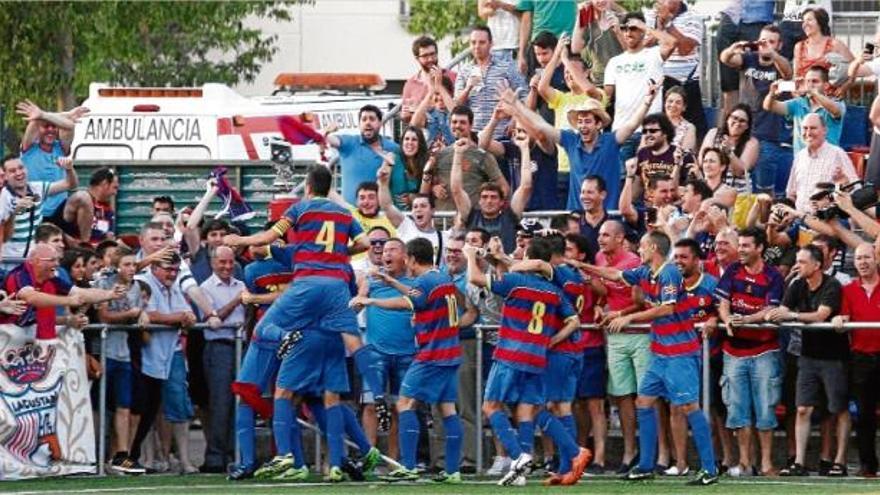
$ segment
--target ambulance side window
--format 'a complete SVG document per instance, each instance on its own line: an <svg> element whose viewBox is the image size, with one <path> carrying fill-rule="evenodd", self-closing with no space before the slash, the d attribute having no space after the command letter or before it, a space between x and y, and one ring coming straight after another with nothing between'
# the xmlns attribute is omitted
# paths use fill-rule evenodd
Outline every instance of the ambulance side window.
<svg viewBox="0 0 880 495"><path fill-rule="evenodd" d="M92 145L85 144L77 146L74 150L73 157L77 160L132 160L134 156L132 148L125 145L108 145L104 144L98 145Z"/></svg>
<svg viewBox="0 0 880 495"><path fill-rule="evenodd" d="M211 154L209 149L204 146L174 146L165 145L161 146L155 146L151 148L149 160L206 160L211 159Z"/></svg>

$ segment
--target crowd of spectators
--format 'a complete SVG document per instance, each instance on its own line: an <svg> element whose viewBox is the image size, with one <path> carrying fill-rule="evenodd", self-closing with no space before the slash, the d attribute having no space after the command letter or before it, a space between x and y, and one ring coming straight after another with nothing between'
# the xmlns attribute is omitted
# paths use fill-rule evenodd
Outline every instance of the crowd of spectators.
<svg viewBox="0 0 880 495"><path fill-rule="evenodd" d="M644 233L663 232L675 246L669 257L684 277L686 291L710 280L700 321L711 348L712 420L719 439L718 461L732 476L807 474L805 455L812 417L823 423L819 473L845 477L850 423L855 421L861 475L876 476L875 436L880 334L844 328L843 322L880 321L877 286L880 227L874 189L880 164L861 178L840 143L847 88L859 78L880 75L880 53L848 46L831 34L828 8L787 6L783 21L773 24L773 1L734 0L722 11L718 55L702 61L703 22L683 0L660 0L644 12L626 12L612 0L576 2L478 0L479 13L487 25L474 27L469 36L472 60L453 71L439 68L437 42L423 35L411 44L417 71L403 86L401 118L407 124L399 144L381 134L383 111L369 104L360 109L358 135L328 134L326 143L339 152L340 192L330 198L350 209L367 233L371 249L353 260L361 295L379 299L397 294L373 272L381 270L406 284L405 243L419 237L432 242L438 267L450 274L468 303L459 309L463 336L473 335L475 323L498 324L501 299L468 281L464 245L479 249L479 269L492 274L523 258L532 237L563 234L567 258L625 270L640 264L636 249ZM204 215L218 188L212 181L198 204L176 211L173 199L159 196L133 247L116 240L114 201L120 180L111 168L96 169L83 189L68 155L74 125L87 109L52 114L25 100L17 108L27 122L20 153L4 157L0 216L3 257L26 260L6 276L2 321L52 334L29 308L55 307L57 325L80 328L88 322L158 324L181 328L182 333L108 333L105 370L96 364L97 344L88 342L91 378L106 374L113 415L112 467L125 473L133 470L155 424L159 444L143 460L151 469L166 470L173 437L179 470L195 473L188 447L190 421L198 416L207 441L202 472L224 472L233 459L234 327L251 322L290 281L286 265L223 246L223 237L238 228ZM585 352L584 385L575 404L580 442L593 445L593 474L618 466L622 473L638 461L634 397L651 356L648 330L600 332ZM392 396L414 353L409 312L369 308L360 321L368 340L383 353ZM643 296L621 282L591 279L594 321L604 325L641 309ZM666 406L656 468L666 475L686 475L686 423ZM480 350L472 339L463 341L460 408L467 438L475 434L475 355L489 356L497 337L490 331ZM722 114L716 127L706 121L700 87L700 64L721 63ZM605 457L606 404L620 421L624 442L622 459ZM771 455L778 404L784 405L789 457L782 462ZM873 126L872 161L880 160L880 96L868 112ZM375 438L376 426L368 389L358 397L368 435ZM501 474L511 462L498 444L490 473ZM836 330L784 329L787 323L834 323ZM476 465L473 441L464 442L463 466ZM452 212L450 229L440 228L437 211ZM534 218L532 211L557 211L552 218ZM208 324L204 332L185 332L199 321ZM424 452L424 462L437 461L438 453ZM752 459L755 432L761 458Z"/></svg>

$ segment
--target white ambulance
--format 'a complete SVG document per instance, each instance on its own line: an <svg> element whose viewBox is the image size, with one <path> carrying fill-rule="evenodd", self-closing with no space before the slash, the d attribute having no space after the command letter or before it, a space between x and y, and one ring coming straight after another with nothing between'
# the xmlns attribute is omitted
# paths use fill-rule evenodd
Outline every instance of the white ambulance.
<svg viewBox="0 0 880 495"><path fill-rule="evenodd" d="M385 81L376 74L284 74L275 77L276 89L271 96L243 97L226 85L211 83L191 88L155 88L115 87L102 83L91 83L88 98L82 104L92 111L78 123L72 147L73 157L78 160L271 160L273 151L272 144L282 140L277 121L279 116L292 116L318 130L326 129L331 124L337 125L341 133L358 133L358 111L363 105L373 104L385 113L400 101L398 96L373 94L385 88ZM308 161L318 159L317 145L292 146L293 161ZM390 136L392 128L389 122L383 129L383 133Z"/></svg>

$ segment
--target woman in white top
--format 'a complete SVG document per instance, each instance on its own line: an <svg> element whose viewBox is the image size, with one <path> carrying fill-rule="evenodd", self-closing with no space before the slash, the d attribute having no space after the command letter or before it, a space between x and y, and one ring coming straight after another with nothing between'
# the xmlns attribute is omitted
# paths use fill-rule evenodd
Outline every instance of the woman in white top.
<svg viewBox="0 0 880 495"><path fill-rule="evenodd" d="M759 144L757 138L751 137L752 115L751 110L747 104L739 103L733 107L720 127L709 130L704 139L700 151L700 157L706 148L714 147L722 150L728 157L730 164L730 172L734 178L732 184L738 193L751 193L751 182L749 174L756 163L759 155Z"/></svg>
<svg viewBox="0 0 880 495"><path fill-rule="evenodd" d="M686 96L685 92L681 86L672 86L666 93L664 104L664 112L673 124L676 131L672 143L686 150L694 152L697 138L695 126L683 117L687 107L686 102Z"/></svg>

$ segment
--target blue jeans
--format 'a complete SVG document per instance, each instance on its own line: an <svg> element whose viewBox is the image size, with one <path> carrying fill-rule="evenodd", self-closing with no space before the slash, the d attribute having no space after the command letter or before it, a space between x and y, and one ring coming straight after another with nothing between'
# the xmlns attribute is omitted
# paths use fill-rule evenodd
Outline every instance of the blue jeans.
<svg viewBox="0 0 880 495"><path fill-rule="evenodd" d="M759 157L753 172L753 188L755 192L775 193L776 196L784 196L793 160L793 152L791 147L784 147L777 143L766 141L760 141L760 150Z"/></svg>
<svg viewBox="0 0 880 495"><path fill-rule="evenodd" d="M752 357L735 357L724 353L723 374L721 380L722 399L728 409L726 428L736 429L754 425L759 431L773 430L777 425L775 407L781 398L783 374L780 351L771 351Z"/></svg>
<svg viewBox="0 0 880 495"><path fill-rule="evenodd" d="M213 467L224 467L234 460L233 441L233 435L235 428L233 424L235 399L232 393L232 384L234 380L235 366L235 347L233 341L207 341L203 351L203 365L209 395L208 422L206 434L205 465Z"/></svg>
<svg viewBox="0 0 880 495"><path fill-rule="evenodd" d="M399 355L388 354L376 351L376 361L370 366L378 369L383 383L389 389L385 390L393 397L397 396L406 373L413 361L414 355L409 354ZM365 403L374 403L374 395L365 381L363 387L362 401Z"/></svg>

